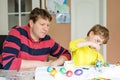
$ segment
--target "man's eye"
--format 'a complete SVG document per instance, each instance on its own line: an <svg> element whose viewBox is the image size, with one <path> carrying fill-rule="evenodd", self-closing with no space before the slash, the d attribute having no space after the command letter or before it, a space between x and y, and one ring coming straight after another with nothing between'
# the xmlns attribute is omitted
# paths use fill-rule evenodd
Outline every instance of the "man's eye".
<svg viewBox="0 0 120 80"><path fill-rule="evenodd" d="M45 25L43 24L39 24L43 26Z"/></svg>
<svg viewBox="0 0 120 80"><path fill-rule="evenodd" d="M50 27L50 25L47 25L47 27Z"/></svg>

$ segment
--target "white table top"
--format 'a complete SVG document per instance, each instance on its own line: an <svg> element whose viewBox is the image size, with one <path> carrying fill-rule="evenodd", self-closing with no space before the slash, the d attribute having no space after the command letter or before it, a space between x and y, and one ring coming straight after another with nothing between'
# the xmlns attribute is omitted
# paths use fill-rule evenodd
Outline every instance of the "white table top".
<svg viewBox="0 0 120 80"><path fill-rule="evenodd" d="M62 74L58 77L60 78L56 78L50 75L50 72L47 72L47 68L49 67L37 67L35 71L20 71L20 72L8 70L0 70L0 80L34 80L33 76L34 78L35 76L35 80L91 80L93 78L99 78L97 77L106 78L112 80L120 80L120 66L112 65L109 66L111 67L104 67L102 68L102 72L100 72L96 71L95 67L94 66L90 67L91 66L85 66L84 68L88 68L89 69L84 69L82 68L84 67L76 66L74 67L72 71L74 72L76 69L81 69L83 70L83 74L78 76L73 73L74 74L70 77L67 77L66 74ZM54 67L59 73L59 69L64 66L60 66L58 67ZM8 78L5 78L6 77Z"/></svg>
<svg viewBox="0 0 120 80"><path fill-rule="evenodd" d="M74 74L70 77L68 77L64 74L60 75L62 76L58 78L58 79L52 76L51 76L49 72L47 72L47 68L49 67L37 67L35 71L35 80L91 80L93 78L101 77L102 78L106 78L112 80L120 80L120 76L119 78L120 74L120 66L112 65L109 66L111 67L104 67L102 68L102 72L100 72L96 71L95 67L91 66L93 67L88 67L88 66L86 67L90 69L86 70L82 68L84 67L77 67L79 66L75 67L74 67L73 71L79 68L83 70L83 74L79 76L77 76ZM58 72L60 68L63 67L63 66L59 67L55 67Z"/></svg>

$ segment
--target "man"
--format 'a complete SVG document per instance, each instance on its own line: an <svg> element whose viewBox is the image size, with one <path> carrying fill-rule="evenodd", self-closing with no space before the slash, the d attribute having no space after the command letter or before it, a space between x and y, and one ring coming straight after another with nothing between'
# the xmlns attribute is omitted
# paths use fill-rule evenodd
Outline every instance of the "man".
<svg viewBox="0 0 120 80"><path fill-rule="evenodd" d="M64 61L72 59L70 53L66 49L61 46L56 42L48 35L47 34L49 30L50 26L50 22L52 21L52 17L47 11L43 9L36 8L31 11L28 23L28 25L22 26L17 26L13 27L9 33L9 34L6 39L3 46L2 58L3 68L7 70L8 69L12 70L29 69L33 69L37 67L46 66L51 66L49 65L56 66L63 65ZM50 55L58 58L56 60L51 62L47 62L47 59L49 55Z"/></svg>

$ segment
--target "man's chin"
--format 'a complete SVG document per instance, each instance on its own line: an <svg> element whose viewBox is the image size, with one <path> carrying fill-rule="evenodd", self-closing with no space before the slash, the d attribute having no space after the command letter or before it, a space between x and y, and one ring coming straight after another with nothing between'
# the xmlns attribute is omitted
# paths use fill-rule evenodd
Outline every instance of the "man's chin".
<svg viewBox="0 0 120 80"><path fill-rule="evenodd" d="M44 38L46 36L41 36L41 38Z"/></svg>

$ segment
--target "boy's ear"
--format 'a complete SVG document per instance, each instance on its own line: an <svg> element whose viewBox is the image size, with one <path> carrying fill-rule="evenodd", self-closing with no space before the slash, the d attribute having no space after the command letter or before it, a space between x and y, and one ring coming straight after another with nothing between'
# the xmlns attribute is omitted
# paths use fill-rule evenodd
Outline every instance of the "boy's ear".
<svg viewBox="0 0 120 80"><path fill-rule="evenodd" d="M92 30L89 34L89 36L94 36L94 32Z"/></svg>

